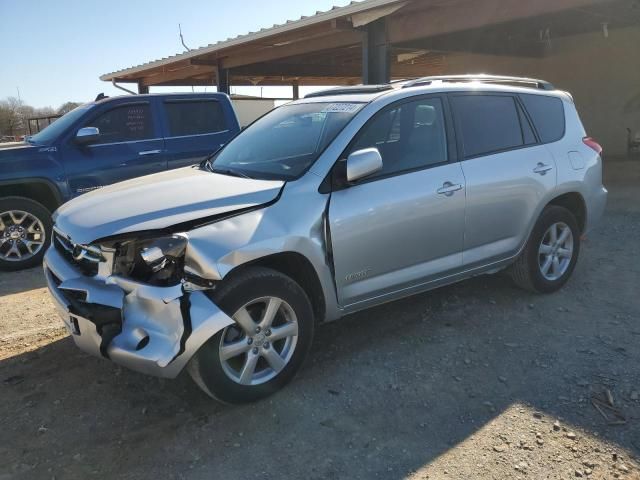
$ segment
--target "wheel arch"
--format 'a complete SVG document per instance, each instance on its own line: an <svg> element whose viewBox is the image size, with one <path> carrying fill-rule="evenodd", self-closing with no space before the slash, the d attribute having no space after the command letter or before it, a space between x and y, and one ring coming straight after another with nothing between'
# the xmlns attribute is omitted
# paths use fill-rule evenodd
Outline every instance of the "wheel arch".
<svg viewBox="0 0 640 480"><path fill-rule="evenodd" d="M311 261L300 253L292 251L286 251L264 256L235 267L225 275L225 279L239 272L249 268L258 266L272 269L288 276L298 283L308 296L313 308L314 316L317 322L324 321L327 307L320 279Z"/></svg>
<svg viewBox="0 0 640 480"><path fill-rule="evenodd" d="M61 195L55 186L50 182L44 179L25 179L23 180L6 182L0 183L0 198L13 197L21 197L30 199L39 203L52 213L59 206L63 203Z"/></svg>
<svg viewBox="0 0 640 480"><path fill-rule="evenodd" d="M584 233L587 219L587 212L586 203L584 197L578 192L570 192L564 193L555 197L548 202L547 206L552 205L564 207L574 215L578 224L581 233Z"/></svg>

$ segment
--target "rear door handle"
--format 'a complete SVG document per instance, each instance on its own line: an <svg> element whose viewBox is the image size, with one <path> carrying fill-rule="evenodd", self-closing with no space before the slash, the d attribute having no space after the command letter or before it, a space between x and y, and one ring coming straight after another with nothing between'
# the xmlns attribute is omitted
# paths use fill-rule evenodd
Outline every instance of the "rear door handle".
<svg viewBox="0 0 640 480"><path fill-rule="evenodd" d="M542 175L546 175L547 172L553 169L553 167L549 165L544 164L540 162L537 165L533 170L533 172Z"/></svg>
<svg viewBox="0 0 640 480"><path fill-rule="evenodd" d="M155 150L139 151L139 156L153 155L161 153L161 150L159 149Z"/></svg>
<svg viewBox="0 0 640 480"><path fill-rule="evenodd" d="M437 194L442 194L447 196L451 196L457 191L462 189L463 188L461 184L454 184L451 182L446 181L441 188L437 190Z"/></svg>

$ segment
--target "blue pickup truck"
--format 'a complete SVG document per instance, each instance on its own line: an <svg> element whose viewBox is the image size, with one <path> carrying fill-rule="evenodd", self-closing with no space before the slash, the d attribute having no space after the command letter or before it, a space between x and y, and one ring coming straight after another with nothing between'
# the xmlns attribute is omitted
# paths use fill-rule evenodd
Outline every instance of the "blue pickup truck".
<svg viewBox="0 0 640 480"><path fill-rule="evenodd" d="M0 270L17 270L40 264L52 230L51 214L58 206L76 196L103 186L131 178L194 164L230 140L241 129L228 95L220 93L199 94L154 94L103 98L76 108L24 142L0 144Z"/></svg>

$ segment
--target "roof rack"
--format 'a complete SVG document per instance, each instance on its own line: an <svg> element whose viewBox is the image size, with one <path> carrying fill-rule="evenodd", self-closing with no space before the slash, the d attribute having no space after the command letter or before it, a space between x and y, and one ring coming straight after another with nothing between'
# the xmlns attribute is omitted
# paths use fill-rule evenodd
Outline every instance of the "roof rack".
<svg viewBox="0 0 640 480"><path fill-rule="evenodd" d="M415 79L405 84L402 88L406 88L418 86L427 85L437 81L446 82L469 82L476 81L484 83L509 84L520 84L529 85L542 90L555 90L555 87L550 83L543 80L523 77L501 76L482 74L472 74L468 75L431 76Z"/></svg>
<svg viewBox="0 0 640 480"><path fill-rule="evenodd" d="M392 85L388 84L382 84L380 85L360 85L345 87L340 87L319 91L308 94L303 98L310 98L334 95L362 94L371 93L377 93L393 89Z"/></svg>

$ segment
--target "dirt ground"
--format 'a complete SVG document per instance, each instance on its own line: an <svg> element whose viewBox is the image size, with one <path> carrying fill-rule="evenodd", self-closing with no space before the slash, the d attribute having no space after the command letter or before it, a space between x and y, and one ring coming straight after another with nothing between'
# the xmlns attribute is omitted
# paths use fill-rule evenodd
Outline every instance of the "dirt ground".
<svg viewBox="0 0 640 480"><path fill-rule="evenodd" d="M574 277L561 292L543 297L515 289L503 275L485 276L348 317L319 329L309 362L291 385L267 401L243 407L222 406L208 399L184 375L171 382L140 375L80 353L65 334L44 289L40 269L0 276L0 479L162 478L167 479L333 479L344 478L425 479L501 479L640 478L640 162L609 162L605 169L610 198L605 218L584 244ZM621 424L608 424L593 402L607 415L607 390L612 398Z"/></svg>

